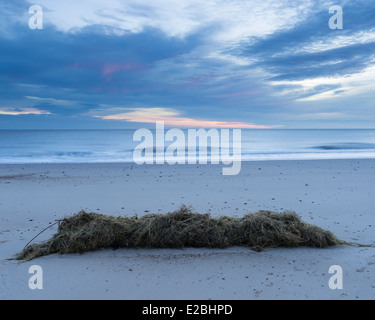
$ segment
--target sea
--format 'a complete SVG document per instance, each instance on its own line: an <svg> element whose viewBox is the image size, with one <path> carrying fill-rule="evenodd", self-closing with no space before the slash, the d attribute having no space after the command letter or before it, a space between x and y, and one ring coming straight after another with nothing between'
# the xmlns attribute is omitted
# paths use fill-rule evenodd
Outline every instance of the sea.
<svg viewBox="0 0 375 320"><path fill-rule="evenodd" d="M57 163L129 163L134 162L133 151L141 142L133 141L135 130L130 129L122 130L18 130L0 131L0 164L34 164ZM254 130L242 129L242 143L241 152L243 161L301 160L332 159L375 159L375 130L348 130L344 129L308 130L277 129L273 130ZM154 147L152 152L156 153L161 151ZM187 139L187 129L183 131ZM186 139L186 152L188 149L188 144ZM169 147L167 142L165 148Z"/></svg>

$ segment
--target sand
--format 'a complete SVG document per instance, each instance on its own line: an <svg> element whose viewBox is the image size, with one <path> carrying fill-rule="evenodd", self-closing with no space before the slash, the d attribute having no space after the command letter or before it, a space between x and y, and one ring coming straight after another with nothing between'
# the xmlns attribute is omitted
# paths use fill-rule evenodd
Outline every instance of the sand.
<svg viewBox="0 0 375 320"><path fill-rule="evenodd" d="M209 212L213 215L239 216L262 209L278 211L296 210L303 220L332 231L342 240L375 245L375 160L321 160L317 161L292 161L244 162L239 176L221 176L221 166L165 165L140 166L128 164L65 164L43 165L0 165L0 299L201 299L247 300L252 299L375 299L375 248L338 247L323 249L300 248L296 249L271 249L258 253L245 248L215 249L131 249L105 250L77 255L52 255L21 264L16 261L4 261L22 250L29 240L56 220L82 210L114 215L139 215L155 212L164 213L178 209L182 204L190 205L198 212ZM43 290L30 290L28 283L31 276L28 272L31 265L40 265L43 270ZM343 290L330 290L328 283L331 276L328 271L333 264L343 268ZM37 241L47 240L56 230L55 226L40 236Z"/></svg>

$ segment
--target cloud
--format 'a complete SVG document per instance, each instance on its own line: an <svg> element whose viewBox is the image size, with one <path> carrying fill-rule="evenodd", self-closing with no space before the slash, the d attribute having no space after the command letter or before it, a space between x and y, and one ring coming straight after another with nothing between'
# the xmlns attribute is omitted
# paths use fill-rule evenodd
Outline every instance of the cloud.
<svg viewBox="0 0 375 320"><path fill-rule="evenodd" d="M23 115L49 115L52 114L48 111L35 109L36 108L0 108L0 115L16 116Z"/></svg>
<svg viewBox="0 0 375 320"><path fill-rule="evenodd" d="M375 42L375 28L371 28L370 30L362 30L350 34L346 34L344 32L334 35L327 36L320 39L314 39L314 41L300 48L296 48L288 52L282 53L285 55L289 54L306 53L321 53L327 51L336 50L342 48L372 43Z"/></svg>
<svg viewBox="0 0 375 320"><path fill-rule="evenodd" d="M69 107L76 106L77 104L76 102L72 101L65 100L52 98L46 98L30 96L25 96L25 98L41 103L58 106L65 106Z"/></svg>
<svg viewBox="0 0 375 320"><path fill-rule="evenodd" d="M137 65L129 63L117 64L111 64L111 63L105 65L102 70L102 74L105 76L107 76L113 73L120 71L126 71L135 69L137 66Z"/></svg>
<svg viewBox="0 0 375 320"><path fill-rule="evenodd" d="M108 115L96 115L94 117L106 120L121 120L129 122L146 123L164 122L168 126L178 127L203 128L227 128L260 129L267 129L272 128L271 126L259 125L243 122L233 122L208 120L180 117L180 113L176 110L164 108L139 108L135 109L126 109L132 111Z"/></svg>
<svg viewBox="0 0 375 320"><path fill-rule="evenodd" d="M295 100L300 102L307 101L316 101L329 100L341 98L344 99L350 97L358 96L367 92L371 92L372 90L375 79L375 65L370 67L369 67L362 72L349 75L326 77L319 77L308 79L289 81L288 80L282 81L273 81L272 84L278 86L285 86L289 88L288 94L294 93L303 96Z"/></svg>
<svg viewBox="0 0 375 320"><path fill-rule="evenodd" d="M48 110L62 121L78 123L78 118L93 126L132 126L128 123L150 123L160 119L174 126L239 126L255 128L282 123L300 127L307 119L315 119L317 125L322 117L332 124L344 117L337 116L354 106L363 119L373 119L375 112L372 104L374 100L375 62L375 2L360 0L339 0L344 9L344 30L330 30L328 8L338 2L333 0L282 1L276 0L157 0L80 0L41 0L37 3L44 8L44 29L35 31L27 29L28 5L35 4L33 0L22 0L25 14L20 14L19 4L9 1L0 4L4 17L0 23L0 107L14 106L13 111L3 107L4 112L18 112L22 109ZM96 120L91 117L101 104L107 104L96 115ZM121 121L114 124L109 121L100 121L106 117ZM12 117L13 123L21 123L22 117ZM44 117L29 117L34 121L42 121ZM127 109L110 106L132 106Z"/></svg>
<svg viewBox="0 0 375 320"><path fill-rule="evenodd" d="M308 121L315 120L329 120L346 119L352 117L349 115L344 113L338 112L323 112L321 113L308 113L297 115L291 116L290 118L298 120L310 120Z"/></svg>
<svg viewBox="0 0 375 320"><path fill-rule="evenodd" d="M38 4L45 8L45 20L47 24L54 25L60 32L73 33L81 32L89 27L98 27L107 34L124 35L144 32L148 27L159 30L169 37L176 37L183 38L205 28L216 26L215 31L212 35L212 39L219 42L228 41L239 41L254 36L261 36L272 33L279 29L291 26L301 20L312 8L316 1L302 1L292 0L284 3L274 0L265 1L261 0L246 1L242 0L234 0L230 1L222 0L161 0L157 1L141 0L108 0L104 2L100 0L67 0L63 1L57 0L39 0ZM35 0L28 0L31 5Z"/></svg>
<svg viewBox="0 0 375 320"><path fill-rule="evenodd" d="M360 1L345 1L341 4L344 9L344 30L329 30L328 25L328 19L332 16L328 14L329 3L315 7L305 19L293 28L280 30L267 37L261 37L243 44L242 47L237 48L237 54L243 57L251 57L253 62L250 68L258 67L270 76L265 82L269 86L269 94L277 97L283 97L290 100L290 104L301 107L305 105L321 108L318 104L326 101L337 109L345 108L349 105L359 107L357 103L359 98L367 97L366 106L371 104L371 88L375 80L375 22L371 17L375 12L375 3ZM231 54L236 54L234 50Z"/></svg>

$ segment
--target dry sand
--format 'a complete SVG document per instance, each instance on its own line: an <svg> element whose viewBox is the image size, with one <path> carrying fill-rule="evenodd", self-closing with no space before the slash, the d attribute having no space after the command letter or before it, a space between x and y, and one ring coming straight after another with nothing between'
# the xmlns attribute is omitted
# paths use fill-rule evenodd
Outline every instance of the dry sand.
<svg viewBox="0 0 375 320"><path fill-rule="evenodd" d="M258 254L246 248L164 250L138 249L103 250L81 255L53 255L22 264L15 261L3 261L21 251L27 242L51 223L81 209L111 215L140 215L152 212L165 213L176 209L183 204L192 206L197 211L202 213L210 211L212 215L239 216L262 209L275 211L296 210L303 220L332 231L342 240L367 244L375 244L375 160L326 160L320 161L244 162L239 176L221 176L221 166L166 165L140 166L128 164L16 165L0 165L0 299L237 299L375 299L375 248L337 247L322 250L309 248L287 249L272 249ZM28 272L30 265L40 265L43 269L44 290L29 290L28 281L31 276ZM344 272L344 290L331 290L327 284L331 276L328 271L332 265L340 265ZM56 231L55 227L45 232L37 241L48 239Z"/></svg>

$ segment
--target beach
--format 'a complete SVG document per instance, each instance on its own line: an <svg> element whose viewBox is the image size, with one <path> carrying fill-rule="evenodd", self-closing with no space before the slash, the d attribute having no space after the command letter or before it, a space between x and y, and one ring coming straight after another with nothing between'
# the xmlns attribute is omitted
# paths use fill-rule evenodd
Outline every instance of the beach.
<svg viewBox="0 0 375 320"><path fill-rule="evenodd" d="M211 249L109 249L77 255L51 255L28 262L5 261L21 251L32 238L55 221L83 210L117 216L128 216L171 212L183 205L192 206L197 212L240 217L247 213L262 210L283 211L294 210L307 222L332 231L340 240L364 244L375 244L375 159L353 160L263 161L243 162L240 174L235 176L222 176L222 165L138 165L129 163L83 164L56 164L0 165L0 299L195 299L201 300L276 299L375 299L375 249L343 246L326 249L299 248L295 249L277 248L258 253L247 248ZM43 290L31 290L27 284L31 276L28 272L31 265L40 265L43 270ZM330 279L329 268L335 265L342 266L344 290L331 290L328 284ZM50 238L58 229L54 226L36 238L36 243Z"/></svg>

